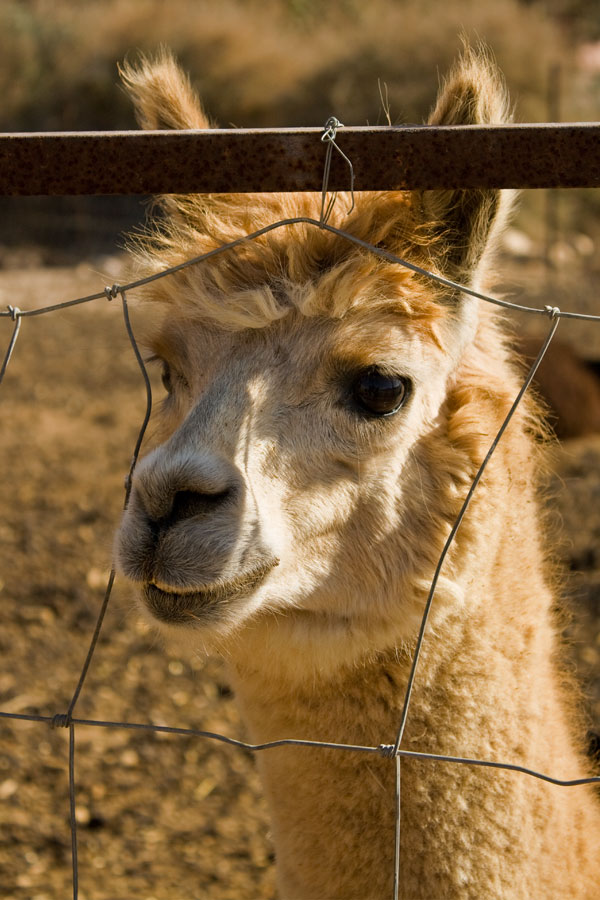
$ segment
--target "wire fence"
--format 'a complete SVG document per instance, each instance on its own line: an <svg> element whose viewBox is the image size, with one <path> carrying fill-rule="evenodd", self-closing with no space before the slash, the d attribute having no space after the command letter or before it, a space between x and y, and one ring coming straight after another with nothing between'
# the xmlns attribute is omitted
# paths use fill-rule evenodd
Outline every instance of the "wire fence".
<svg viewBox="0 0 600 900"><path fill-rule="evenodd" d="M146 409L134 448L130 470L126 479L124 509L128 506L133 474L152 411L152 393L149 377L133 331L129 315L128 294L156 280L168 277L185 268L199 265L221 254L228 253L276 229L301 225L325 230L389 262L406 268L437 283L506 309L549 319L548 332L522 384L471 485L438 560L423 612L395 742L368 746L287 738L262 744L251 744L215 732L138 722L95 720L77 717L75 712L100 636L115 580L115 568L111 571L86 657L66 712L37 715L0 711L0 718L43 723L54 728L66 728L69 732L69 796L72 860L72 892L74 900L78 897L79 879L76 807L77 786L75 776L76 730L80 725L192 736L226 744L254 752L262 752L274 747L305 746L357 754L373 754L388 760L395 766L395 801L396 805L393 898L398 900L400 864L401 759L410 758L437 764L450 764L512 771L562 787L573 787L586 784L600 784L600 776L564 780L514 763L464 757L440 755L407 750L402 744L424 639L442 568L482 476L500 440L534 377L562 319L577 319L600 323L600 316L578 313L548 306L539 307L516 304L480 292L431 272L327 223L336 197L328 195L330 165L333 148L340 153L353 176L352 162L336 143L337 120L329 120L321 137L327 145L323 182L320 218L298 217L280 220L198 256L150 276L123 285L115 284L90 295L39 308L24 310L11 306L0 315L13 321L12 332L0 371L0 384L7 370L25 319L96 301L121 299L124 325L146 388Z"/></svg>

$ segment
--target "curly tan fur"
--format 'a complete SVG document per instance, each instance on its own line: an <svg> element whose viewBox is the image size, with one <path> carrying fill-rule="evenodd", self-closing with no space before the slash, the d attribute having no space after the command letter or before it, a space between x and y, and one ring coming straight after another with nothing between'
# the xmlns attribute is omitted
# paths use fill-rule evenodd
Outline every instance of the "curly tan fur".
<svg viewBox="0 0 600 900"><path fill-rule="evenodd" d="M494 311L358 250L344 239L309 226L290 226L154 284L148 297L150 345L162 364L169 393L161 412L161 442L140 464L116 546L121 568L142 590L142 605L170 640L224 653L248 729L257 742L289 737L372 745L394 741L420 618L437 559L471 481L519 387L520 376ZM403 744L407 749L517 763L570 779L588 774L557 661L557 632L534 487L541 454L534 436L542 427L533 404L523 402L492 459L445 565L435 600ZM514 773L408 760L402 761L401 898L591 898L597 895L600 857L600 808L591 790L557 788ZM265 752L258 760L271 810L281 898L381 898L391 896L394 840L394 766L386 759L289 748ZM506 216L507 197L493 191L359 194L348 218L343 197L333 212L333 224L447 275L483 287L496 236ZM143 271L155 271L288 216L318 215L320 197L305 195L164 197L167 220L137 251ZM467 50L441 90L431 121L440 124L505 121L506 93L486 55ZM158 62L126 67L124 76L146 126L204 127L206 120L175 64L163 54ZM390 416L371 415L356 404L355 380L374 368L411 386L405 403Z"/></svg>

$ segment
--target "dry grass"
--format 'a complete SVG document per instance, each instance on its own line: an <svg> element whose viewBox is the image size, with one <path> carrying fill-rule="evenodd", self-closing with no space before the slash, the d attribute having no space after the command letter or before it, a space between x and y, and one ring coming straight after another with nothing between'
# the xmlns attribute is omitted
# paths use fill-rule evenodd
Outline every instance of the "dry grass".
<svg viewBox="0 0 600 900"><path fill-rule="evenodd" d="M554 0L546 2L459 0L449 3L429 0L222 0L218 4L200 0L3 0L0 4L0 93L0 129L7 131L133 128L133 110L118 83L117 62L139 50L153 52L162 42L172 47L197 86L209 112L223 126L321 125L332 112L346 124L385 123L387 119L382 96L388 98L391 123L422 122L436 93L439 78L459 52L462 34L490 45L503 71L520 121L547 121L552 115L548 94L550 70L561 64L560 115L565 121L598 119L597 96L599 74L581 70L576 43L595 34L589 23L595 0ZM596 236L598 216L598 197L591 191L561 199L563 227ZM544 207L534 198L527 198L520 222L539 242L543 237Z"/></svg>
<svg viewBox="0 0 600 900"><path fill-rule="evenodd" d="M87 0L2 0L0 26L4 44L0 62L0 82L3 99L0 124L4 130L95 127L112 127L132 122L128 106L116 89L116 62L135 49L151 50L162 42L172 46L194 78L212 111L226 123L248 126L321 123L331 111L354 125L383 118L377 79L388 85L393 121L421 121L437 88L437 71L444 71L458 51L461 31L490 43L504 72L523 119L546 119L546 85L549 66L559 60L570 69L574 57L560 25L538 6L523 5L516 0L497 0L492 4L462 0L441 4L435 0L372 0L368 3L338 0L324 4L311 0L226 0L218 4L184 0ZM566 83L565 110L577 100Z"/></svg>

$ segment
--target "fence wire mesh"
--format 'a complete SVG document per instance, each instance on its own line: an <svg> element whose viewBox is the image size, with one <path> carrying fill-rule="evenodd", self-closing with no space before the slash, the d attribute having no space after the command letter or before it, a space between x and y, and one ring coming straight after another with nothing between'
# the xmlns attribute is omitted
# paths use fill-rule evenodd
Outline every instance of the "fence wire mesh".
<svg viewBox="0 0 600 900"><path fill-rule="evenodd" d="M393 898L398 900L400 861L401 759L410 758L437 764L448 764L508 770L561 787L573 787L586 784L600 784L600 777L563 779L513 763L466 757L439 755L409 750L402 746L403 735L410 712L411 695L418 672L419 660L439 577L449 550L456 536L481 477L519 404L534 377L562 319L575 319L600 322L600 316L579 313L548 306L539 307L516 304L477 291L435 274L327 223L335 197L327 200L327 164L322 188L321 219L298 217L281 220L151 276L122 285L107 286L93 294L38 308L23 310L10 305L0 316L13 322L12 330L0 371L0 383L5 375L25 319L92 302L121 300L124 326L144 382L146 393L146 408L133 453L130 470L126 479L124 509L128 504L132 478L152 411L152 394L149 377L131 325L127 296L132 291L188 267L199 265L220 254L227 253L276 229L301 225L324 229L392 263L409 269L437 283L506 309L546 317L550 323L546 337L520 388L471 485L438 560L423 613L395 742L368 746L288 738L261 744L251 744L217 732L139 722L98 720L76 717L75 712L98 642L114 585L115 569L111 570L86 657L66 712L50 712L46 715L28 714L0 711L0 718L36 722L69 731L68 775L69 779L69 810L72 856L72 896L77 900L79 888L76 804L77 788L75 772L76 750L76 729L81 726L183 735L222 743L253 752L263 752L275 747L303 746L357 754L374 754L390 761L395 767L396 811ZM341 153L335 142L337 123L328 123L324 137L329 142L328 163L334 147ZM342 153L351 170L351 161Z"/></svg>

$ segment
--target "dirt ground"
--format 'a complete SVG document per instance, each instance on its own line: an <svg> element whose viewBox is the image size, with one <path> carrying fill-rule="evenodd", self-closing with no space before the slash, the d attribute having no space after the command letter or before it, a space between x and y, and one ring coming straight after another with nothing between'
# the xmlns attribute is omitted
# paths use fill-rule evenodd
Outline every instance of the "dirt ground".
<svg viewBox="0 0 600 900"><path fill-rule="evenodd" d="M98 301L74 309L26 320L0 394L0 617L0 711L49 715L66 711L84 659L110 567L112 537L123 503L123 482L144 410L144 388L123 327L119 301ZM76 811L79 845L79 897L84 900L162 900L272 898L275 894L272 851L267 816L251 754L196 738L78 726L76 730ZM245 736L218 662L170 656L138 620L127 585L117 581L104 628L75 714L82 718L164 724ZM68 732L44 724L0 719L0 893L7 900L54 900L72 895L67 764ZM585 688L589 724L600 732L600 436L567 442L555 451L552 505L564 523L563 557L568 572L574 619L569 629L570 653ZM34 307L87 294L118 278L118 260L108 259L90 266L0 271L0 306ZM11 322L0 320L0 346L7 346Z"/></svg>

